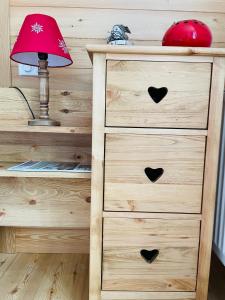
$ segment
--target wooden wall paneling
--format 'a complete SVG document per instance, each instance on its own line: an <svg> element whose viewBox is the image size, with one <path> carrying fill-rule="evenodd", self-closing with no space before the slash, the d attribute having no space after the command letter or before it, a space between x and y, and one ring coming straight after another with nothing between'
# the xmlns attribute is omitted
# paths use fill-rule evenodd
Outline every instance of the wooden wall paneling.
<svg viewBox="0 0 225 300"><path fill-rule="evenodd" d="M9 126L8 131L5 126L2 127L7 130L0 131L0 140L2 145L6 145L13 146L22 144L24 146L47 146L51 147L56 146L72 147L70 148L76 147L80 149L86 148L87 146L88 150L91 145L91 141L90 134L73 134L66 132L59 133L43 132L38 132L32 131L34 127L28 127L24 126L18 127L18 132L15 131L16 126ZM23 132L27 129L28 132ZM29 132L28 130L32 130ZM12 132L11 130L12 127ZM21 133L20 131L21 128Z"/></svg>
<svg viewBox="0 0 225 300"><path fill-rule="evenodd" d="M1 51L0 68L0 87L9 87L11 84L11 72L9 56L10 54L10 30L9 26L10 22L10 0L1 0L0 7L0 47ZM15 252L15 241L14 230L9 228L0 228L0 252L11 253Z"/></svg>
<svg viewBox="0 0 225 300"><path fill-rule="evenodd" d="M130 26L132 33L131 38L137 44L159 45L166 29L176 20L191 18L198 18L206 22L212 28L214 36L213 42L215 46L221 47L225 45L223 30L225 19L225 11L220 6L221 3L214 4L213 7L219 6L220 8L219 13L192 12L175 10L165 10L169 2L163 1L163 11L153 10L150 3L148 7L146 0L140 3L137 1L132 1L131 9L127 9L126 1L123 1L122 7L117 1L113 5L111 1L107 1L98 3L96 8L92 8L93 4L89 1L84 2L62 1L57 4L52 1L48 1L40 6L40 2L24 1L11 2L11 44L14 44L16 36L26 14L38 12L46 13L46 8L51 16L56 17L67 43L74 61L73 65L67 68L50 70L50 89L61 89L87 91L91 92L92 80L91 82L92 73L91 66L85 48L85 44L96 43L106 43L106 39L113 24L119 22L123 22ZM28 77L26 78L19 76L16 64L12 62L12 79L13 85L30 88L38 88L38 81ZM207 7L200 1L196 1L198 6ZM178 1L173 4L178 6ZM186 4L191 7L190 3Z"/></svg>
<svg viewBox="0 0 225 300"><path fill-rule="evenodd" d="M0 87L9 87L11 84L11 73L9 56L10 54L10 31L9 27L10 19L10 0L2 0L0 3L0 46L1 51L0 68ZM0 252L11 253L15 253L15 240L14 229L5 227L0 229Z"/></svg>
<svg viewBox="0 0 225 300"><path fill-rule="evenodd" d="M225 21L225 16L221 7L219 11L215 16L209 13L201 12L174 11L165 9L168 3L163 0L163 11L149 10L146 1L142 3L135 1L132 2L132 7L137 9L127 9L126 1L121 5L124 5L123 10L119 3L112 4L111 1L97 4L97 8L92 8L93 4L89 1L83 2L66 1L55 3L48 1L41 6L39 2L25 1L16 1L15 4L12 0L11 5L11 42L14 43L17 34L24 18L27 13L40 12L46 13L46 5L48 8L48 13L56 17L59 23L75 63L67 68L51 70L50 77L50 86L52 90L57 88L71 90L91 91L91 76L92 72L90 63L84 45L90 43L104 43L109 31L113 25L120 20L129 25L133 33L131 37L138 44L160 44L163 35L168 26L176 20L193 17L199 18L207 23L212 29L214 33L214 45L221 47L225 45L224 41L223 28ZM19 76L16 64L12 63L12 83L21 87L38 88L38 81L31 78L26 78ZM207 7L200 1L196 1L198 6ZM142 22L136 22L139 17ZM219 2L212 7L222 4ZM178 1L172 5L178 5ZM104 7L104 15L102 13ZM153 9L149 4L150 9ZM189 2L187 5L191 6Z"/></svg>
<svg viewBox="0 0 225 300"><path fill-rule="evenodd" d="M168 26L173 24L175 20L180 20L190 18L200 19L204 22L209 25L212 30L214 38L214 42L224 42L224 30L225 14L221 13L213 13L215 14L196 12L191 12L169 11L165 10L161 11L151 10L131 10L127 9L119 10L104 9L78 8L69 8L65 7L61 8L51 7L51 6L47 8L48 14L56 18L60 27L64 37L77 38L91 38L93 39L106 38L113 25L121 22L129 26L132 33L132 39L137 40L161 40L165 31L167 30ZM46 13L46 7L15 7L11 6L11 17L10 21L11 29L10 36L16 36L26 15L32 13Z"/></svg>
<svg viewBox="0 0 225 300"><path fill-rule="evenodd" d="M90 179L71 179L21 178L1 178L0 187L0 225L3 226L16 227L20 226L25 227L47 227L51 228L55 227L70 228L88 228L90 220L89 212L90 210Z"/></svg>
<svg viewBox="0 0 225 300"><path fill-rule="evenodd" d="M1 27L0 34L0 47L1 51L0 68L0 86L3 87L7 87L11 85L11 79L10 62L9 58L10 52L10 40L9 19L10 17L9 0L1 0L0 7L0 29Z"/></svg>
<svg viewBox="0 0 225 300"><path fill-rule="evenodd" d="M0 154L1 162L13 162L11 163L18 162L23 162L29 160L37 161L42 160L47 161L51 161L70 162L79 161L83 163L90 163L91 157L90 148L79 148L68 146L45 146L39 145L34 143L33 145L26 145L18 144L16 145L0 144Z"/></svg>
<svg viewBox="0 0 225 300"><path fill-rule="evenodd" d="M67 68L60 68L50 69L50 86L51 92L56 89L73 91L74 90L78 92L91 92L92 80L92 73L91 69L74 69L69 67ZM18 66L12 67L12 85L17 86L21 88L29 88L34 89L32 88L38 89L39 83L38 78L30 77L23 78L25 77L18 75Z"/></svg>
<svg viewBox="0 0 225 300"><path fill-rule="evenodd" d="M91 214L90 243L90 279L91 277L89 290L90 288L89 298L92 300L101 300L101 276L102 254L102 221L103 199L103 182L104 172L103 168L104 154L104 129L105 119L104 115L105 109L105 84L106 62L104 54L96 54L94 57L94 61L95 67L93 71L93 79L95 80L93 90L93 136L92 148L93 146L92 155L92 172L97 175L92 176L91 185L91 193L92 197Z"/></svg>
<svg viewBox="0 0 225 300"><path fill-rule="evenodd" d="M105 44L106 44L106 39L104 38L99 39L87 38L78 38L66 37L65 40L70 52L70 54L74 62L73 64L67 67L67 68L72 69L88 69L92 68L92 65L86 49L86 45L93 44L93 43L98 45ZM146 46L161 46L161 42L160 40L156 41L152 40L133 40L133 41L135 45ZM213 46L216 47L224 47L225 43L225 41L221 43L219 43L213 42ZM11 36L11 48L12 48L15 42L17 37L15 36ZM17 63L13 61L11 61L11 66L15 67L15 66L19 67ZM186 60L189 57L185 57ZM193 56L192 59L194 59Z"/></svg>
<svg viewBox="0 0 225 300"><path fill-rule="evenodd" d="M89 228L66 229L58 228L15 228L16 250L17 253L89 253Z"/></svg>
<svg viewBox="0 0 225 300"><path fill-rule="evenodd" d="M16 233L15 228L9 227L2 227L0 230L0 252L5 253L15 253L16 251Z"/></svg>
<svg viewBox="0 0 225 300"><path fill-rule="evenodd" d="M211 255L211 243L207 242L212 240L215 204L217 183L218 160L220 143L220 138L221 122L223 107L223 94L225 75L225 58L214 58L212 77L211 98L209 118L207 143L206 152L205 170L203 194L203 203L202 212L203 216L201 228L200 258L199 262L198 273L197 296L196 300L207 299L209 274Z"/></svg>
<svg viewBox="0 0 225 300"><path fill-rule="evenodd" d="M104 38L99 39L87 38L88 39L82 38L75 38L66 37L65 40L70 52L70 54L74 62L73 64L67 67L67 68L72 69L91 69L92 67L91 61L89 57L86 49L86 45L93 44L93 43L98 45L105 44L106 44L106 39ZM134 45L147 46L161 46L161 42L160 40L156 41L152 40L134 40L132 41L136 44ZM213 46L216 47L224 47L225 45L225 41L221 43L219 43L213 42ZM16 40L16 36L11 36L11 48L12 48ZM11 60L11 66L13 67L17 67L18 69L18 65L16 62L12 61ZM188 60L188 57L184 57L184 59ZM194 59L198 59L192 57L192 62L193 60ZM199 58L198 56L199 59L203 59L203 57ZM62 72L65 69L61 69ZM179 59L178 56L177 59Z"/></svg>
<svg viewBox="0 0 225 300"><path fill-rule="evenodd" d="M41 5L41 6L65 7L72 7L79 8L77 7L96 8L102 8L125 9L134 9L153 10L151 9L160 10L197 11L208 12L225 12L225 3L220 0L200 0L196 1L184 0L185 1L175 0L169 1L165 0L161 0L157 1L153 0L137 0L133 1L125 0L100 0L96 1L84 0L45 0ZM40 6L40 2L40 0L10 0L10 4L13 6Z"/></svg>
<svg viewBox="0 0 225 300"><path fill-rule="evenodd" d="M62 126L78 127L91 127L91 111L92 105L91 96L91 91L85 91L77 89L73 90L69 89L55 90L51 90L50 101L50 114L52 118L60 121ZM16 89L10 88L0 88L0 125L27 125L27 121L31 118L31 115L27 105L22 96ZM37 89L22 89L35 115L37 116L39 112L39 93ZM17 86L21 87L20 85L16 84ZM26 82L25 78L24 82Z"/></svg>

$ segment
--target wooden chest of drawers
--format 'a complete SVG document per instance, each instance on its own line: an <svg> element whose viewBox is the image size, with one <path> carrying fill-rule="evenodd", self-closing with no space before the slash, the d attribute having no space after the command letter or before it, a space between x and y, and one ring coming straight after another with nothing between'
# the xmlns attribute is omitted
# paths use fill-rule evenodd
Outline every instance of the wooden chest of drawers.
<svg viewBox="0 0 225 300"><path fill-rule="evenodd" d="M224 57L218 49L200 49L156 47L131 47L89 46L88 50L93 58L94 72L93 117L93 156L90 273L90 300L206 300L207 296L217 175L225 70Z"/></svg>

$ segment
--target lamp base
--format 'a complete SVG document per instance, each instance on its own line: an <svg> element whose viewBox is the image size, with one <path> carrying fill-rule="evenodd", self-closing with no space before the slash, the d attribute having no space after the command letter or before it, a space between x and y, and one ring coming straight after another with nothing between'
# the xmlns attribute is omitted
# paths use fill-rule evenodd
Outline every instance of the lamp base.
<svg viewBox="0 0 225 300"><path fill-rule="evenodd" d="M32 119L34 120L29 120L28 123L29 126L60 126L60 122L54 120L48 119Z"/></svg>

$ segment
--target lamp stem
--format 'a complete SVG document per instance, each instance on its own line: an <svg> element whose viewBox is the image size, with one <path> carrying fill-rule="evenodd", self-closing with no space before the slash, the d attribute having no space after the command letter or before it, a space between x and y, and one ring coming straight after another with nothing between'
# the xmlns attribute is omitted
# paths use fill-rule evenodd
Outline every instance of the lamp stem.
<svg viewBox="0 0 225 300"><path fill-rule="evenodd" d="M38 119L31 120L27 123L31 126L60 126L60 122L53 120L50 119L49 114L49 78L47 54L43 53L39 53L39 69L38 73L40 82L40 114Z"/></svg>
<svg viewBox="0 0 225 300"><path fill-rule="evenodd" d="M42 119L49 119L49 73L47 68L48 66L48 61L46 60L39 60L39 71L38 71L40 82L40 114L39 118Z"/></svg>

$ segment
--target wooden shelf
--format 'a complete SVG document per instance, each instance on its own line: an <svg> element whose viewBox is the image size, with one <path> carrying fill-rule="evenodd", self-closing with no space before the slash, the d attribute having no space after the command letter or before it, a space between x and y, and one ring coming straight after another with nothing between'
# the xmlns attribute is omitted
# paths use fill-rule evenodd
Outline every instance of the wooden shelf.
<svg viewBox="0 0 225 300"><path fill-rule="evenodd" d="M76 173L68 172L31 172L9 171L8 168L14 165L18 164L18 162L0 162L0 177L9 177L32 178L62 178L81 179L90 179L91 177L91 173L83 172Z"/></svg>
<svg viewBox="0 0 225 300"><path fill-rule="evenodd" d="M1 275L0 282L0 291L1 299L14 299L21 300L41 299L80 300L88 300L88 267L89 261L88 254L0 254L0 271Z"/></svg>
<svg viewBox="0 0 225 300"><path fill-rule="evenodd" d="M5 126L7 125L1 125L0 128L0 132L14 132L33 133L48 133L63 134L61 133L68 134L91 134L91 128L87 127L72 127L54 126L50 127L46 126L29 126L23 125L25 126L19 125L21 126L16 125L12 126L14 125Z"/></svg>

